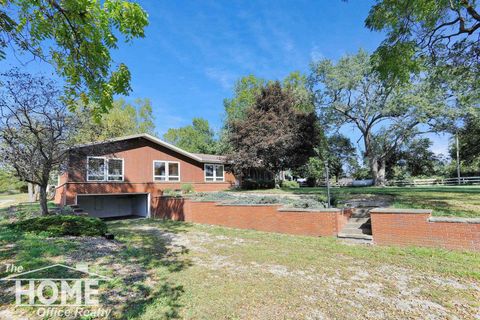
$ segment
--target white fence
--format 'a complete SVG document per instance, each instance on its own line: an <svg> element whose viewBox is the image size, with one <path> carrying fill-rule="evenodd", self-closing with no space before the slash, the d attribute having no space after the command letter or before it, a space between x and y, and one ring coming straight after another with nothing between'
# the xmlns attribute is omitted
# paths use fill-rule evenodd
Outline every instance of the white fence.
<svg viewBox="0 0 480 320"><path fill-rule="evenodd" d="M395 180L387 181L387 185L392 186L417 186L440 185L451 185L474 184L480 184L480 176L474 176L476 177L471 177L449 178L420 179L406 180Z"/></svg>

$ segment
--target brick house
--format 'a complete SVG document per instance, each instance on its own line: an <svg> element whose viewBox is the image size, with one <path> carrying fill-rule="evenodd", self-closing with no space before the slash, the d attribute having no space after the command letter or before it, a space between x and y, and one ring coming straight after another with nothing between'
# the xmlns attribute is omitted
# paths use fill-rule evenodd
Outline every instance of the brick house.
<svg viewBox="0 0 480 320"><path fill-rule="evenodd" d="M226 159L222 156L190 153L145 133L114 139L104 142L83 145L75 147L70 150L67 164L64 172L60 175L55 194L55 203L62 205L77 205L93 216L102 217L125 216L133 215L150 217L160 208L160 197L165 189L178 190L185 184L191 184L195 191L218 191L228 189L235 185L235 178L232 173L226 171L225 165Z"/></svg>

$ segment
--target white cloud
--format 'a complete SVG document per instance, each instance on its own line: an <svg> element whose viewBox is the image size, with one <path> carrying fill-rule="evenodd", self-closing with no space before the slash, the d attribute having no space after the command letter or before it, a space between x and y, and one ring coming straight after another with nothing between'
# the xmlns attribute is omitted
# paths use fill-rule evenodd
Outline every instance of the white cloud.
<svg viewBox="0 0 480 320"><path fill-rule="evenodd" d="M322 53L320 49L316 44L312 49L310 53L310 57L313 62L320 61L318 60L324 59L325 56Z"/></svg>
<svg viewBox="0 0 480 320"><path fill-rule="evenodd" d="M236 75L230 72L223 69L213 68L207 68L205 71L206 76L211 79L218 82L224 89L231 89L233 86L234 82L237 77Z"/></svg>

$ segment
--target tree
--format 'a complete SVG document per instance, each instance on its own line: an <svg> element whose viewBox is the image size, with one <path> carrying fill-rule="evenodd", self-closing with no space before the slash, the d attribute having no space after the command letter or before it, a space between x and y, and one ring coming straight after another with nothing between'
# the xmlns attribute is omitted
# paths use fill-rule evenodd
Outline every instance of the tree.
<svg viewBox="0 0 480 320"><path fill-rule="evenodd" d="M349 138L343 135L337 133L327 138L328 162L330 173L330 175L335 177L337 183L339 179L344 173L346 167L354 167L356 163L356 149L352 144Z"/></svg>
<svg viewBox="0 0 480 320"><path fill-rule="evenodd" d="M329 60L322 60L312 65L311 83L316 91L316 101L320 114L326 125L336 129L345 124L350 124L358 129L363 140L365 156L368 160L371 171L376 185L385 185L385 173L386 159L389 154L405 141L420 132L420 126L423 122L429 127L433 128L446 118L439 115L445 115L447 108L439 95L420 81L414 83L400 84L395 81L385 81L380 78L373 67L369 55L364 51L360 50L356 55L348 55L340 59L336 65Z"/></svg>
<svg viewBox="0 0 480 320"><path fill-rule="evenodd" d="M15 170L17 176L25 181L39 186L41 211L44 215L48 213L47 200L47 189L52 171L57 170L65 161L67 149L70 145L71 138L77 127L77 117L72 116L60 99L61 92L54 83L43 77L38 77L20 73L15 70L2 75L2 86L0 92L0 141L2 162Z"/></svg>
<svg viewBox="0 0 480 320"><path fill-rule="evenodd" d="M432 76L432 80L438 85L447 86L449 91L454 92L460 101L478 102L479 97L480 51L480 43L478 39L480 34L480 11L476 0L377 0L375 5L371 9L365 23L370 30L386 31L387 35L385 39L376 51L377 68L384 78L395 77L407 82L412 72L428 71Z"/></svg>
<svg viewBox="0 0 480 320"><path fill-rule="evenodd" d="M119 63L114 71L111 66L114 62L110 54L110 50L117 48L118 37L122 35L127 43L138 37L144 37L144 28L148 25L147 13L136 3L122 0L89 1L67 0L42 0L38 1L24 0L2 0L0 11L0 59L6 58L6 48L29 53L35 57L51 63L55 68L58 74L66 79L66 92L64 97L71 108L75 108L78 96L85 105L90 100L96 103L92 111L97 118L112 107L114 94L128 94L130 90L130 71L124 63Z"/></svg>
<svg viewBox="0 0 480 320"><path fill-rule="evenodd" d="M123 99L119 99L114 101L112 109L107 113L101 115L100 122L93 119L88 109L80 109L76 111L76 115L80 118L83 125L78 131L75 137L75 143L85 143L105 140L128 135L146 133L155 135L155 127L152 107L149 99L137 99L132 103L128 102Z"/></svg>
<svg viewBox="0 0 480 320"><path fill-rule="evenodd" d="M282 88L279 82L273 82L264 87L256 98L254 105L246 110L243 118L230 120L228 125L230 129L229 136L229 142L232 147L233 151L230 155L234 171L240 176L249 169L254 168L266 169L274 174L276 186L279 185L279 172L288 169L295 169L305 164L309 157L313 155L313 148L318 144L319 131L318 120L314 112L303 112L295 109L295 98L292 92Z"/></svg>
<svg viewBox="0 0 480 320"><path fill-rule="evenodd" d="M169 129L163 136L166 141L173 144L178 147L190 152L196 153L217 154L217 143L213 129L211 129L207 120L200 118L194 118L191 125L175 129L173 128Z"/></svg>
<svg viewBox="0 0 480 320"><path fill-rule="evenodd" d="M389 179L396 179L395 175L395 171L398 167L402 167L409 176L432 176L437 174L436 169L440 160L438 158L430 149L433 143L429 138L416 138L406 142L388 156L386 161L387 163L387 172L386 174Z"/></svg>
<svg viewBox="0 0 480 320"><path fill-rule="evenodd" d="M466 120L463 127L458 131L459 147L459 153L461 161L465 164L470 165L480 160L480 145L479 141L480 133L480 115L476 116L470 115ZM456 146L453 142L450 147L450 155L452 159L456 159Z"/></svg>

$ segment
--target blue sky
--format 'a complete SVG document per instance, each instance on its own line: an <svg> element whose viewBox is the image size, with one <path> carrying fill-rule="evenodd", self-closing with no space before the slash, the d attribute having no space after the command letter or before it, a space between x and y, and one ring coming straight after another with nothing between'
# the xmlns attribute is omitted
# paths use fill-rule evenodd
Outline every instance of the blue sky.
<svg viewBox="0 0 480 320"><path fill-rule="evenodd" d="M138 39L129 44L121 44L113 54L115 61L127 63L132 73L132 94L126 99L150 98L154 108L157 130L160 137L168 128L188 125L193 117L207 118L215 129L220 129L223 114L223 99L231 96L235 80L249 74L268 79L282 79L290 72L296 70L307 73L311 59L327 58L335 60L347 53L355 53L360 47L372 52L383 39L382 33L371 32L364 27L364 20L373 2L364 0L293 1L138 1L148 13L150 22L144 39ZM445 153L448 138L431 136L435 143L433 151ZM34 61L27 66L38 71L48 68ZM356 143L358 134L347 128L343 130ZM19 64L10 56L6 62L10 65Z"/></svg>

